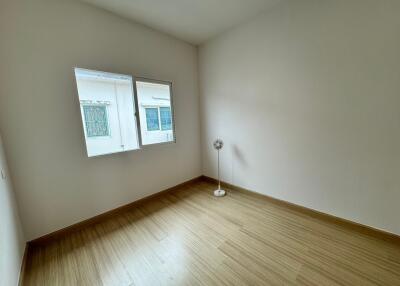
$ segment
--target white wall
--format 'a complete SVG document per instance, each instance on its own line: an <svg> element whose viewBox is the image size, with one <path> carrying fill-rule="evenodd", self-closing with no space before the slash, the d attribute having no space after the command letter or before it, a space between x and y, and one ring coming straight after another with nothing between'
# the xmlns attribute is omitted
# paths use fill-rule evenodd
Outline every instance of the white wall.
<svg viewBox="0 0 400 286"><path fill-rule="evenodd" d="M216 177L216 155L211 143L216 136L224 139L226 146L222 152L222 179L231 183L284 200L395 233L400 234L400 55L400 1L350 0L295 0L284 1L269 12L248 23L226 33L201 47L199 56L203 155L203 173Z"/></svg>
<svg viewBox="0 0 400 286"><path fill-rule="evenodd" d="M8 170L1 137L0 138L0 169L3 173L3 177L0 173L0 285L18 285L21 266L25 246L25 242L14 194Z"/></svg>
<svg viewBox="0 0 400 286"><path fill-rule="evenodd" d="M0 33L1 37L0 54L0 129L3 135L27 239L31 239L72 224L190 179L201 174L199 127L199 103L197 83L197 53L195 47L165 35L123 19L88 5L73 1L31 0L7 0L1 2L0 17ZM140 76L173 82L177 143L149 147L143 150L91 158L87 157L73 70L74 66L91 69Z"/></svg>

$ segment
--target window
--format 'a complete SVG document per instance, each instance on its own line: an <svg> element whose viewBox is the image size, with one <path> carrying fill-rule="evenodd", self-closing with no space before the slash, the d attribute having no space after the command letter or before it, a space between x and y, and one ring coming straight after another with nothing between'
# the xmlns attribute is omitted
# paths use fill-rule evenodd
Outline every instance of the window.
<svg viewBox="0 0 400 286"><path fill-rule="evenodd" d="M159 123L158 112L158 108L145 108L146 114L147 131L152 131L159 130Z"/></svg>
<svg viewBox="0 0 400 286"><path fill-rule="evenodd" d="M131 76L75 68L75 74L87 151L89 157L138 149L143 145L153 144L174 141L173 118L173 112L171 104L171 83L137 79Z"/></svg>
<svg viewBox="0 0 400 286"><path fill-rule="evenodd" d="M160 113L161 129L164 130L172 130L172 122L171 111L170 107L160 107Z"/></svg>
<svg viewBox="0 0 400 286"><path fill-rule="evenodd" d="M172 122L171 111L170 107L150 107L152 108L146 107L148 108L145 108L146 115L147 131L159 131L160 127L159 122L161 122L161 130L163 131L168 130L172 130Z"/></svg>
<svg viewBox="0 0 400 286"><path fill-rule="evenodd" d="M81 108L82 118L86 142L87 152L89 157L94 156L137 149L139 148L139 144L135 113L135 109L133 97L133 80L131 76L122 75L81 69L75 69L79 97Z"/></svg>
<svg viewBox="0 0 400 286"><path fill-rule="evenodd" d="M168 142L174 141L173 118L173 111L171 108L171 84L163 82L150 80L136 79L136 85L140 122L146 122L146 125L141 127L141 134L142 144L145 145Z"/></svg>
<svg viewBox="0 0 400 286"><path fill-rule="evenodd" d="M109 130L108 119L106 105L83 105L84 117L85 124L87 137L93 137L108 136L110 135Z"/></svg>

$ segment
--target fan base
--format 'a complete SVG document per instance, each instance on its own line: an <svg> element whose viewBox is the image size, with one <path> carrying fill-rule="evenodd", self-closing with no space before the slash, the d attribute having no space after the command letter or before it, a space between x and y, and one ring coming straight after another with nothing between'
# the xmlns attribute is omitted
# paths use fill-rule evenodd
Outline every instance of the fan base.
<svg viewBox="0 0 400 286"><path fill-rule="evenodd" d="M225 190L219 189L218 189L214 191L214 196L219 197L225 196L226 194Z"/></svg>

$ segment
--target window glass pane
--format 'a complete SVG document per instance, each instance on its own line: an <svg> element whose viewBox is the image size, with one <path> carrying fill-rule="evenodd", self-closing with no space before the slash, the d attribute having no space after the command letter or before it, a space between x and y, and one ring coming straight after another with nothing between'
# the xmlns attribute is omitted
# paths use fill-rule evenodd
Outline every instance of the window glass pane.
<svg viewBox="0 0 400 286"><path fill-rule="evenodd" d="M145 108L146 112L146 116L147 130L150 131L159 130L159 123L158 112L158 108Z"/></svg>
<svg viewBox="0 0 400 286"><path fill-rule="evenodd" d="M142 144L144 145L168 142L174 141L173 118L173 107L171 104L171 83L164 83L154 82L150 80L137 80L136 82L139 116L141 124L141 130Z"/></svg>
<svg viewBox="0 0 400 286"><path fill-rule="evenodd" d="M139 148L135 110L133 96L133 81L131 76L81 69L76 68L75 73L82 116L83 125L87 151L89 157L106 154L137 149Z"/></svg>
<svg viewBox="0 0 400 286"><path fill-rule="evenodd" d="M83 108L85 120L86 130L87 137L92 137L109 136L108 120L106 106L102 105L84 105Z"/></svg>
<svg viewBox="0 0 400 286"><path fill-rule="evenodd" d="M172 123L171 112L170 107L160 107L160 113L161 129L164 130L171 130L172 128Z"/></svg>

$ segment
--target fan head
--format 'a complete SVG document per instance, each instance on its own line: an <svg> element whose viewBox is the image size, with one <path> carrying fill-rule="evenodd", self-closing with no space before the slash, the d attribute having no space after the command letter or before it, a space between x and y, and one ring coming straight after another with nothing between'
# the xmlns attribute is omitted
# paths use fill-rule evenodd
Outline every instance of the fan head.
<svg viewBox="0 0 400 286"><path fill-rule="evenodd" d="M222 148L224 144L222 140L220 139L218 139L214 141L213 145L216 150L218 150L222 149Z"/></svg>

